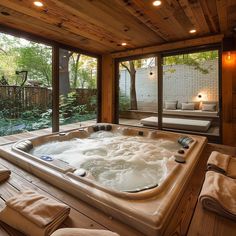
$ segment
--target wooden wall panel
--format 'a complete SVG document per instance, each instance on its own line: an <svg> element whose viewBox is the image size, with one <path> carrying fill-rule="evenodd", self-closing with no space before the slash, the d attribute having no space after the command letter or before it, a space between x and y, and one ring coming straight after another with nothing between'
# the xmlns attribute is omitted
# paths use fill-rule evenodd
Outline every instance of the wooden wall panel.
<svg viewBox="0 0 236 236"><path fill-rule="evenodd" d="M230 53L231 59L228 58L228 52L223 52L222 57L222 112L223 144L235 146L236 144L236 106L236 100L235 102L236 96L236 89L235 91L236 85L236 51L231 51Z"/></svg>
<svg viewBox="0 0 236 236"><path fill-rule="evenodd" d="M114 118L114 111L115 107L114 102L114 97L113 95L115 91L115 67L114 60L111 56L110 54L108 55L103 55L102 58L102 101L101 112L102 110L101 117L101 122L113 122Z"/></svg>

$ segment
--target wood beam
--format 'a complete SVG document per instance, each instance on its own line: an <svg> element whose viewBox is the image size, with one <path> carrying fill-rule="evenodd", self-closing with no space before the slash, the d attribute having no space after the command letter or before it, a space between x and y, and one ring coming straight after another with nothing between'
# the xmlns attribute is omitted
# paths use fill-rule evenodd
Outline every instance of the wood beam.
<svg viewBox="0 0 236 236"><path fill-rule="evenodd" d="M169 43L148 47L141 48L114 53L111 54L113 58L122 58L131 56L135 56L149 54L166 51L181 49L198 46L207 45L218 43L222 43L223 35L219 34L219 35L210 36L197 38L193 39L188 39L186 40Z"/></svg>

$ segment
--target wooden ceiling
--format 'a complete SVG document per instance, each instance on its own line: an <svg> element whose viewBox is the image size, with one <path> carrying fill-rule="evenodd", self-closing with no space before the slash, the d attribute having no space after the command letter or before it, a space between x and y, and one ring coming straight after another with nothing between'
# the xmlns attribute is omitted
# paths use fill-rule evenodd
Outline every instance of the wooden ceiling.
<svg viewBox="0 0 236 236"><path fill-rule="evenodd" d="M136 48L155 45L197 37L215 34L222 33L228 36L232 34L233 27L236 26L236 0L162 0L161 6L155 8L152 4L153 0L42 0L44 5L41 9L33 5L33 0L0 0L0 24L35 34L58 42L76 47L96 53L102 54ZM197 33L192 35L188 32L193 28L197 30ZM122 47L121 42L126 42L128 46Z"/></svg>

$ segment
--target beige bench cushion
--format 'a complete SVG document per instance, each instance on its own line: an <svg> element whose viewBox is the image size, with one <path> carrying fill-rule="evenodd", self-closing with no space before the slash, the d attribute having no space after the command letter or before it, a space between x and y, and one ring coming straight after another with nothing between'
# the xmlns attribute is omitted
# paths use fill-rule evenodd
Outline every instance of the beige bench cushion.
<svg viewBox="0 0 236 236"><path fill-rule="evenodd" d="M168 118L164 117L163 120L163 127L165 128L169 128L183 130L197 131L202 132L206 132L209 128L211 124L211 121L201 120L188 119L174 118ZM158 126L158 118L153 116L146 118L140 120L141 124L148 126Z"/></svg>

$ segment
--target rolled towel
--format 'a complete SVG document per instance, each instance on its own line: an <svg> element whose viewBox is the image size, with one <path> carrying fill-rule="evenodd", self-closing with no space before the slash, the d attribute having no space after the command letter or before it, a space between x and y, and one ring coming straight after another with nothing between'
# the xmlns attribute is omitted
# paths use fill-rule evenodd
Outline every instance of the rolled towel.
<svg viewBox="0 0 236 236"><path fill-rule="evenodd" d="M5 179L6 181L7 177L8 179L11 173L11 171L7 169L4 169L0 168L0 182L4 181Z"/></svg>
<svg viewBox="0 0 236 236"><path fill-rule="evenodd" d="M208 171L206 174L205 180L200 194L199 199L205 209L212 211L220 215L236 221L236 180L225 176L225 175L212 171Z"/></svg>
<svg viewBox="0 0 236 236"><path fill-rule="evenodd" d="M44 196L32 191L25 191L18 195L13 197L6 201L6 206L0 213L0 220L14 228L28 235L40 236L47 236L51 234L55 230L56 230L69 214L70 210L68 206L48 197Z"/></svg>
<svg viewBox="0 0 236 236"><path fill-rule="evenodd" d="M236 158L232 157L229 155L223 154L219 152L215 151L213 151L210 156L207 163L207 169L210 170L218 172L226 175L232 178L236 178Z"/></svg>
<svg viewBox="0 0 236 236"><path fill-rule="evenodd" d="M84 229L76 228L63 228L65 229L60 229L54 232L51 236L119 236L118 234L107 230Z"/></svg>

